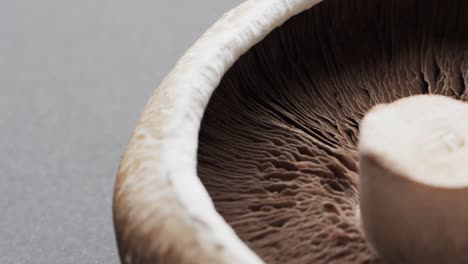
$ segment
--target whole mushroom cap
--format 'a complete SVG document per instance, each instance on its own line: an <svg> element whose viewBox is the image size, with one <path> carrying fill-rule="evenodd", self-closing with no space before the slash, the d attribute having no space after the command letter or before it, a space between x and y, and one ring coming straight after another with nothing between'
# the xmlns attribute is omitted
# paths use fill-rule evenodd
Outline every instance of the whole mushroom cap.
<svg viewBox="0 0 468 264"><path fill-rule="evenodd" d="M143 112L121 161L114 194L114 220L120 255L123 263L373 263L380 261L364 238L359 222L358 176L358 156L357 147L360 122L367 111L376 105L419 94L438 94L465 101L468 72L468 30L468 1L418 0L327 0L320 3L316 0L250 0L224 15L180 60L170 74L163 80Z"/></svg>

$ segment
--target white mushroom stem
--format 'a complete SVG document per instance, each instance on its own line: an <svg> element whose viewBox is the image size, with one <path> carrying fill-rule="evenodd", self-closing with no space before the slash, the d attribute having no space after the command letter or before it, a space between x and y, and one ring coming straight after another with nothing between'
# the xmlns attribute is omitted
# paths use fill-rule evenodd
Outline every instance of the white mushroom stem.
<svg viewBox="0 0 468 264"><path fill-rule="evenodd" d="M361 219L363 230L367 239L378 254L391 263L468 263L468 104L447 97L430 95L423 95L405 98L390 104L376 106L366 115L361 124L359 149L360 161L360 180L359 187Z"/></svg>

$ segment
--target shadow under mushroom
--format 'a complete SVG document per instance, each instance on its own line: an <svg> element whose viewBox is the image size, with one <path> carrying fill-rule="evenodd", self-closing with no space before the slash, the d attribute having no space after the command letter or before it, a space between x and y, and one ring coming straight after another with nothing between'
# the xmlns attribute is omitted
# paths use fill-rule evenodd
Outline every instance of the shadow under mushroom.
<svg viewBox="0 0 468 264"><path fill-rule="evenodd" d="M468 1L416 0L375 1L371 0L328 0L292 18L243 55L227 73L213 95L203 117L199 139L198 162L198 174L213 200L217 209L244 242L267 263L369 263L376 260L359 230L355 213L358 206L357 181L357 143L360 120L372 106L417 94L439 94L467 101L468 59Z"/></svg>

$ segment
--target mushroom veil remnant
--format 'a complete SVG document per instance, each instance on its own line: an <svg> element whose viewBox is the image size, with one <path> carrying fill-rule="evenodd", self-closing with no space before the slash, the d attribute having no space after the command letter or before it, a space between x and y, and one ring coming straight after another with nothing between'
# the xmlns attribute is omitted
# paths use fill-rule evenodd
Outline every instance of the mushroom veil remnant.
<svg viewBox="0 0 468 264"><path fill-rule="evenodd" d="M144 111L121 161L114 194L114 223L122 263L272 263L377 263L382 260L374 250L386 260L410 258L404 254L416 248L407 241L396 245L383 236L379 215L371 215L373 204L362 203L362 229L357 212L363 199L357 191L362 187L364 197L379 193L382 206L390 206L389 191L381 182L391 177L376 177L370 157L392 157L373 147L366 148L366 142L386 143L378 134L390 131L390 125L404 120L374 118L389 112L404 116L405 109L422 119L409 126L427 125L424 121L443 120L444 109L464 107L450 100L467 101L466 81L468 73L468 1L420 0L323 0L250 0L224 15L181 59L160 85ZM411 173L400 177L415 183L406 185L409 193L424 185L406 217L422 221L432 219L426 202L419 203L429 189L447 201L454 201L463 190L455 188L461 167L450 167L450 179L440 179L435 171L449 169L446 164L436 162L429 167L418 164ZM437 121L440 126L430 138L410 141L414 133L396 129L387 145L395 155L409 143L418 143L436 153L458 153L466 141L447 122ZM446 235L452 260L463 260L464 239L452 233L468 230L452 218L440 218L440 233ZM358 152L361 119L373 106L395 102L395 106L376 107L366 118L363 128L376 126L387 130L365 136L363 151ZM400 237L422 241L418 246L430 244L427 238ZM407 173L412 163L402 163L400 173ZM438 137L440 144L424 144ZM443 258L438 247L433 256ZM369 184L359 184L360 175ZM432 94L428 100L416 96ZM427 232L428 239L439 233ZM453 115L462 122L464 115ZM461 204L452 207L462 212ZM413 104L423 106L414 111ZM379 166L377 173L387 172ZM394 210L409 209L402 205ZM445 224L454 221L452 228ZM432 174L423 170L434 169ZM423 158L422 154L410 156ZM358 165L360 155L363 163Z"/></svg>

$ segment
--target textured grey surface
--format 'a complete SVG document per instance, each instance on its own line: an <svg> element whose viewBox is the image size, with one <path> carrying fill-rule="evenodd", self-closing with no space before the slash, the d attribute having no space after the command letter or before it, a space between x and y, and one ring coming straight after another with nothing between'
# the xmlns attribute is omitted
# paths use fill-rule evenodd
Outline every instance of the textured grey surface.
<svg viewBox="0 0 468 264"><path fill-rule="evenodd" d="M139 116L155 87L183 53L201 34L227 10L239 4L243 0L144 0L138 1L116 0L85 0L79 1L45 0L41 1L0 1L0 257L0 263L118 263L111 216L111 202L114 177L122 151Z"/></svg>

